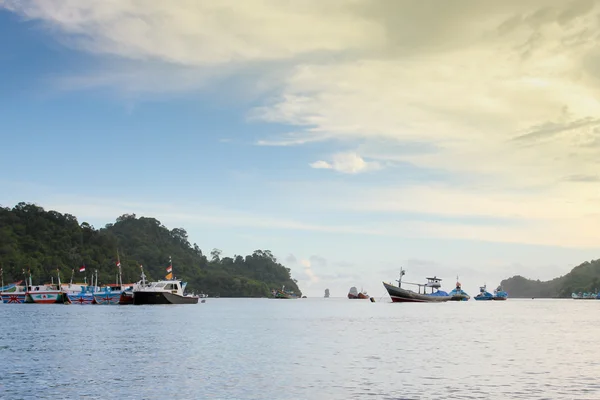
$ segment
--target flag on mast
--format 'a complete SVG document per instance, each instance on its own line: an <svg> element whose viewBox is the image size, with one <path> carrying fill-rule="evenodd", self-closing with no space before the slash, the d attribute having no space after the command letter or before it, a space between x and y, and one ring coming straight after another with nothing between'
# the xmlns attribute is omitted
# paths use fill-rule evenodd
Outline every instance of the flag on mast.
<svg viewBox="0 0 600 400"><path fill-rule="evenodd" d="M85 266L84 263L79 269L80 274L81 272L85 272Z"/></svg>
<svg viewBox="0 0 600 400"><path fill-rule="evenodd" d="M172 279L172 260L170 255L169 257L169 266L166 268L167 274L165 278L165 279L170 280Z"/></svg>

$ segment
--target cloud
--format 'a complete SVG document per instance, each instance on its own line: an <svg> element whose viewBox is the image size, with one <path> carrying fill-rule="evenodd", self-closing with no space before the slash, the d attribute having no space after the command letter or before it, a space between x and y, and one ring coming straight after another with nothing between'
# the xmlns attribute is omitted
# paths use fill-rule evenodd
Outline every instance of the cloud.
<svg viewBox="0 0 600 400"><path fill-rule="evenodd" d="M354 174L377 170L388 178L386 184L337 187L323 185L314 212L334 209L357 214L375 212L392 216L404 213L419 213L428 217L400 229L392 223L355 226L325 226L302 221L220 213L194 216L198 220L289 229L391 235L410 234L547 244L598 245L595 233L600 223L595 209L600 195L594 181L600 167L597 152L600 141L600 66L598 2L551 0L488 2L390 1L346 0L287 2L274 0L234 2L181 1L171 4L141 2L51 0L1 1L0 5L27 19L37 21L65 45L97 55L108 67L64 79L74 87L112 86L137 91L197 90L228 76L252 77L248 80L266 82L270 95L248 114L250 121L289 125L284 135L261 138L256 144L267 146L299 146L321 142L356 149L348 153L335 153L329 158L314 157L310 167ZM387 167L389 162L402 163L423 171L440 171L447 183L416 182L404 186L396 183ZM431 216L494 217L508 222L502 226L454 222L433 222ZM172 209L172 218L187 218L187 214ZM301 203L310 201L294 192Z"/></svg>
<svg viewBox="0 0 600 400"><path fill-rule="evenodd" d="M352 4L361 2L335 0L324 2L313 0L306 1L301 4L272 0L239 2L234 0L227 0L216 3L211 1L181 1L171 4L151 3L140 0L122 1L110 1L94 0L83 2L68 0L6 0L0 4L28 19L42 21L54 33L59 32L68 45L94 53L116 55L127 59L146 60L159 60L174 64L203 66L255 60L272 60L292 58L298 55L322 51L332 52L368 46L383 35L382 27L351 12Z"/></svg>
<svg viewBox="0 0 600 400"><path fill-rule="evenodd" d="M349 174L353 174L370 171L381 169L382 167L379 162L368 162L358 155L358 154L350 152L351 153L338 153L333 155L332 162L329 162L321 160L311 163L310 166L316 169L332 169L336 171Z"/></svg>

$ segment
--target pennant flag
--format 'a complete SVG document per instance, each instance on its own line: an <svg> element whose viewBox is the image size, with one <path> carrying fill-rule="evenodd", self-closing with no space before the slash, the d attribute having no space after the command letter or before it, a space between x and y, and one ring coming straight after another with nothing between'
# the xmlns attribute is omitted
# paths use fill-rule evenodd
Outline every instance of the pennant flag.
<svg viewBox="0 0 600 400"><path fill-rule="evenodd" d="M84 272L85 270L85 265L83 265L79 268L79 272Z"/></svg>
<svg viewBox="0 0 600 400"><path fill-rule="evenodd" d="M165 278L167 279L165 280L171 280L172 278L172 274L171 272L167 274Z"/></svg>
<svg viewBox="0 0 600 400"><path fill-rule="evenodd" d="M168 266L166 269L166 270L168 273L172 272L172 266Z"/></svg>

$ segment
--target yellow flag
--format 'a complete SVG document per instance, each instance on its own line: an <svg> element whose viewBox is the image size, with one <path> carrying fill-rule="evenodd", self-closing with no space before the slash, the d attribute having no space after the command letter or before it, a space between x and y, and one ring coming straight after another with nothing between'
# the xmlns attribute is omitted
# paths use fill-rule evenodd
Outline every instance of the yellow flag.
<svg viewBox="0 0 600 400"><path fill-rule="evenodd" d="M171 280L172 278L172 272L171 272L167 274L165 278L167 280Z"/></svg>

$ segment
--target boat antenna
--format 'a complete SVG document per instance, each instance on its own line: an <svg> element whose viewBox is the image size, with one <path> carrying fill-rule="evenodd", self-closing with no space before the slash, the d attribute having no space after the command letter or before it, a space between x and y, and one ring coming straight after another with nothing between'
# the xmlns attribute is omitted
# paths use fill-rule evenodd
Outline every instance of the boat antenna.
<svg viewBox="0 0 600 400"><path fill-rule="evenodd" d="M2 288L2 290L4 290L4 286L3 273L3 269L0 265L0 273Z"/></svg>
<svg viewBox="0 0 600 400"><path fill-rule="evenodd" d="M57 269L57 278L58 286L58 290L62 290L61 289L60 272L58 266Z"/></svg>
<svg viewBox="0 0 600 400"><path fill-rule="evenodd" d="M74 270L75 269L72 269L72 273L69 285L69 287L71 286L73 282Z"/></svg>

